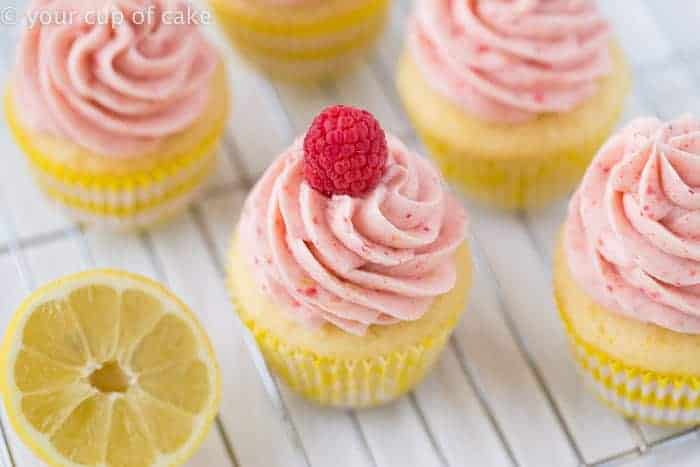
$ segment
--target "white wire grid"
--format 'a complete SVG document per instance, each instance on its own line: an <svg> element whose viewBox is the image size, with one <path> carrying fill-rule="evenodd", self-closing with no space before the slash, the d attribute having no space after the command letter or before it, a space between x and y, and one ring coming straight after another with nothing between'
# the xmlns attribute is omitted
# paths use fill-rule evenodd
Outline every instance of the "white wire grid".
<svg viewBox="0 0 700 467"><path fill-rule="evenodd" d="M188 466L326 467L403 466L573 466L577 465L700 466L700 444L698 429L662 429L631 423L602 407L589 393L576 373L554 307L549 286L551 249L566 207L564 201L543 212L509 215L469 205L472 221L471 241L476 263L476 281L468 313L457 329L443 358L425 383L393 405L368 411L327 411L300 400L269 375L250 338L229 308L223 278L227 243L246 192L265 167L324 106L338 102L367 107L392 131L418 150L422 148L403 115L393 87L394 66L401 50L404 20L411 2L396 0L388 30L375 55L360 70L340 80L304 89L269 82L227 51L228 68L235 99L234 115L220 154L220 169L202 199L179 219L165 227L132 235L116 235L85 230L64 218L37 190L4 124L0 126L0 145L3 154L0 172L0 326L4 327L22 297L41 283L64 274L91 267L120 267L151 276L167 284L193 307L210 334L222 366L224 391L222 407L214 430ZM700 2L696 0L599 0L612 23L634 69L635 88L624 118L653 113L667 119L687 111L700 114ZM41 465L14 435L2 413L0 463L4 467ZM16 33L0 25L0 70L8 72Z"/></svg>

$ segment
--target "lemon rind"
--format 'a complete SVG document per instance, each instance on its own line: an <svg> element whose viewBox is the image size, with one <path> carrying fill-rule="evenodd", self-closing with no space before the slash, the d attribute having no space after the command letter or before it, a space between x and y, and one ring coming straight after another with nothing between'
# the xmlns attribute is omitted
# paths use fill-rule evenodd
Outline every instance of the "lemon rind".
<svg viewBox="0 0 700 467"><path fill-rule="evenodd" d="M175 313L187 323L196 336L201 351L205 351L209 358L204 361L213 379L214 392L205 409L194 417L199 422L193 426L193 432L197 432L184 446L174 453L160 456L154 467L182 465L199 447L208 433L218 412L222 394L220 368L209 338L192 311L178 298L162 285L146 277L123 271L112 269L97 269L69 275L44 285L31 294L20 304L9 323L0 350L0 367L2 371L0 378L0 387L7 416L13 428L23 442L43 461L53 466L85 467L68 460L53 447L43 433L37 432L21 413L18 402L21 392L16 388L9 363L14 361L23 341L16 336L21 336L24 325L36 306L54 299L64 297L66 293L79 287L98 283L103 283L118 290L124 290L130 286L152 294L161 299L161 303L169 305L164 308L164 313ZM115 281L120 281L124 283L120 289L115 286Z"/></svg>

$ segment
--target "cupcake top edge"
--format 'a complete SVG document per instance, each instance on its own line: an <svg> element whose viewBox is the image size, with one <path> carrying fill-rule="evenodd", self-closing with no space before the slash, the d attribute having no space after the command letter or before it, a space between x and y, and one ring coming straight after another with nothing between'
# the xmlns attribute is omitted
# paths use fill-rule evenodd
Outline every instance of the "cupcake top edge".
<svg viewBox="0 0 700 467"><path fill-rule="evenodd" d="M205 112L209 99L209 84L219 63L219 56L215 48L205 37L196 21L191 21L193 8L183 0L132 0L73 2L66 0L35 0L29 7L18 48L12 92L20 111L18 117L29 129L66 139L95 153L109 157L132 157L154 151L161 140L187 129Z"/></svg>
<svg viewBox="0 0 700 467"><path fill-rule="evenodd" d="M600 305L629 317L674 331L691 334L700 334L700 119L690 115L685 115L666 123L654 118L637 119L613 136L595 157L571 202L564 232L565 240L564 246L570 270L577 283Z"/></svg>
<svg viewBox="0 0 700 467"><path fill-rule="evenodd" d="M428 84L437 92L467 112L488 121L507 123L519 123L528 121L543 113L564 113L572 110L597 92L600 79L611 73L610 28L592 1L548 0L417 0L415 10L409 22L407 41L411 56Z"/></svg>
<svg viewBox="0 0 700 467"><path fill-rule="evenodd" d="M419 319L427 312L436 297L453 289L456 283L456 251L465 240L467 219L464 209L446 189L438 171L425 159L408 150L398 139L384 133L369 113L347 107L337 106L326 110L316 119L305 136L298 139L269 167L246 201L239 226L239 239L262 290L293 317L312 328L329 323L349 333L363 335L371 325L386 325Z"/></svg>

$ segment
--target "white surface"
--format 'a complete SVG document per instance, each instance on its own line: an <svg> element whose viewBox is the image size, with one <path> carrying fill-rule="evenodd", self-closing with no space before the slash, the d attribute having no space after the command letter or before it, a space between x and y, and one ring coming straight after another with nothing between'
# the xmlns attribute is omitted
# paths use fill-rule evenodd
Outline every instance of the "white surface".
<svg viewBox="0 0 700 467"><path fill-rule="evenodd" d="M32 182L22 157L3 124L0 128L3 168L0 172L0 325L4 326L22 297L39 284L62 274L94 266L124 268L160 279L193 307L208 330L222 365L224 394L219 421L189 466L294 467L510 466L561 467L589 464L680 467L700 464L700 444L697 431L661 429L631 424L599 405L582 384L569 357L562 328L556 318L549 285L551 249L566 207L565 201L537 213L506 215L469 205L472 219L472 242L477 271L470 308L434 372L420 388L394 405L369 411L333 411L309 405L270 378L229 306L222 278L228 240L250 183L324 105L343 102L368 108L381 119L385 127L415 146L415 138L403 114L392 86L393 69L401 49L404 18L410 2L397 0L385 38L367 65L338 81L308 88L272 84L229 53L229 75L235 97L233 118L221 155L220 168L205 199L173 223L142 235L116 235L80 230L43 199ZM625 119L647 112L668 118L689 110L700 115L700 44L697 40L700 12L698 0L643 0L600 0L635 70L635 94L629 101ZM16 466L39 465L19 442L2 417L4 436L0 441L0 464L10 467L9 451ZM4 75L10 62L7 53L15 33L0 29L0 63Z"/></svg>

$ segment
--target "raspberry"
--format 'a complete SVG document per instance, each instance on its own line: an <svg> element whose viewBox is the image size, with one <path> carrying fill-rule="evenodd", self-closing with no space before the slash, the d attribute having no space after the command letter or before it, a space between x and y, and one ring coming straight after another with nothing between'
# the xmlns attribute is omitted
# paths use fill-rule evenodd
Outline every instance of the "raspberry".
<svg viewBox="0 0 700 467"><path fill-rule="evenodd" d="M304 174L307 181L313 188L327 196L335 194L345 194L356 197L365 194L374 188L380 180L384 172L388 153L386 135L376 119L367 111L345 106L337 105L326 109L315 118L304 139Z"/></svg>

